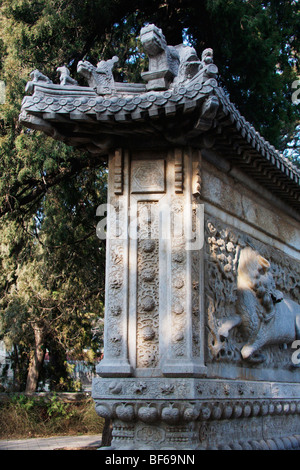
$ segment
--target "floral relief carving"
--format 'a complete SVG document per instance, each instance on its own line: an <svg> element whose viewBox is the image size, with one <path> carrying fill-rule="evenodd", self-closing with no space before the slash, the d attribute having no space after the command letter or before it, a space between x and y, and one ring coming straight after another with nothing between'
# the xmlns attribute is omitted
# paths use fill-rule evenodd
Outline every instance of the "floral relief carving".
<svg viewBox="0 0 300 470"><path fill-rule="evenodd" d="M186 314L186 290L185 286L186 264L186 256L184 234L176 232L176 221L182 224L183 212L183 204L182 197L178 196L172 199L171 213L174 217L173 222L174 226L172 232L174 236L172 238L172 264L171 268L172 280L172 295L173 309L172 307L171 343L172 355L179 357L185 356L186 344L186 338L184 333L186 325L185 312Z"/></svg>
<svg viewBox="0 0 300 470"><path fill-rule="evenodd" d="M300 305L292 300L285 297L282 292L277 290L275 284L274 279L270 270L271 265L267 259L263 257L256 251L249 247L245 247L241 252L239 258L237 285L237 292L238 296L237 307L237 316L231 318L224 323L219 331L222 331L222 336L227 337L231 329L235 327L240 326L244 331L247 342L241 349L241 354L243 358L253 362L262 362L266 359L261 350L265 345L291 343L300 337Z"/></svg>
<svg viewBox="0 0 300 470"><path fill-rule="evenodd" d="M159 345L159 338L158 334L159 322L159 309L158 300L159 296L158 259L159 242L158 238L158 201L147 201L145 202L138 202L138 244L137 277L137 290L138 294L137 303L137 367L157 367L158 363Z"/></svg>
<svg viewBox="0 0 300 470"><path fill-rule="evenodd" d="M116 357L120 356L123 348L123 341L122 320L123 316L126 312L123 311L124 294L124 241L118 237L112 237L109 241L110 265L110 270L108 282L108 290L107 294L109 315L107 315L107 334L108 342L106 346L109 354ZM122 212L120 209L118 197L112 197L110 202L115 209L111 214L112 220L112 225L122 227L124 223Z"/></svg>

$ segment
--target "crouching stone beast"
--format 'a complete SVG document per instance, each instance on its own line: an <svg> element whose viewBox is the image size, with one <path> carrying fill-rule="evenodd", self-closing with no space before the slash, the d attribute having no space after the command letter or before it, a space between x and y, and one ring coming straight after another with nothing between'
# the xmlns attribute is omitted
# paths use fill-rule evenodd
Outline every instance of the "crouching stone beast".
<svg viewBox="0 0 300 470"><path fill-rule="evenodd" d="M293 301L283 296L275 287L275 283L272 275L270 271L270 263L251 248L247 247L241 251L238 265L237 278L237 316L228 320L221 326L218 333L222 337L227 337L229 332L233 327L238 326L242 329L246 342L241 350L242 359L260 362L264 360L263 354L257 354L263 346L274 344L288 344L300 338L300 305Z"/></svg>

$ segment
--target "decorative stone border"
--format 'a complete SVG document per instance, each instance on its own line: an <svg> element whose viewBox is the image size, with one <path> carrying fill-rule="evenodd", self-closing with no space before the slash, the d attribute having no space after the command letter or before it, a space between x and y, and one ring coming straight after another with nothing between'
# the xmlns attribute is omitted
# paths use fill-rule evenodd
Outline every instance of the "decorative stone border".
<svg viewBox="0 0 300 470"><path fill-rule="evenodd" d="M300 434L288 436L275 438L257 440L241 441L230 443L232 444L221 445L217 447L212 447L208 446L206 450L299 450L300 446Z"/></svg>
<svg viewBox="0 0 300 470"><path fill-rule="evenodd" d="M261 400L255 399L252 401L248 400L208 401L196 401L191 402L187 401L144 401L127 401L123 399L119 401L115 399L114 401L104 400L96 400L96 409L98 414L104 418L118 419L124 422L131 422L139 420L149 424L160 421L169 424L185 423L195 421L203 421L224 420L267 416L300 415L300 400Z"/></svg>

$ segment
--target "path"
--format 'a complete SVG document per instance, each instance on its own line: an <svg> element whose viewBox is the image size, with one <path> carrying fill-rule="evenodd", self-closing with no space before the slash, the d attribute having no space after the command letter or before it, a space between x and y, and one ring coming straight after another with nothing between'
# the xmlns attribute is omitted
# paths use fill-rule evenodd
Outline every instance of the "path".
<svg viewBox="0 0 300 470"><path fill-rule="evenodd" d="M18 440L0 440L0 450L54 450L66 448L74 449L78 449L88 447L100 447L101 441L101 433L96 435L70 436L58 436L47 438L34 438Z"/></svg>

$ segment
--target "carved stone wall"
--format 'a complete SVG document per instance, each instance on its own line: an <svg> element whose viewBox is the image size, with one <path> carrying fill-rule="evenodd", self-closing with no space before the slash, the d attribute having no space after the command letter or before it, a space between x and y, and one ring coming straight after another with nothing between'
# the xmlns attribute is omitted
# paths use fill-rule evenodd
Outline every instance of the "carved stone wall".
<svg viewBox="0 0 300 470"><path fill-rule="evenodd" d="M300 338L300 279L299 170L289 160L274 149L241 115L217 81L219 69L213 64L213 49L204 49L200 60L192 46L168 45L162 31L151 23L141 29L140 40L149 59L149 70L141 74L147 84L114 82L113 69L118 60L116 56L95 66L85 60L79 61L77 70L87 81L88 87L79 86L65 66L58 68L60 84L55 84L38 70L32 72L25 91L33 94L23 99L20 122L27 127L42 131L53 138L89 152L100 161L109 161L108 193L104 344L104 357L96 367L99 376L93 381L93 395L99 415L113 420L113 449L285 449L298 448L300 444L300 370L291 360L291 342Z"/></svg>
<svg viewBox="0 0 300 470"><path fill-rule="evenodd" d="M205 258L205 295L208 333L207 338L207 358L210 363L220 362L253 368L259 365L243 361L241 354L241 348L245 340L238 328L232 330L226 339L219 336L218 332L222 323L237 314L236 308L237 302L237 270L239 255L243 248L250 246L271 263L271 272L277 288L287 297L300 304L300 267L298 262L284 253L252 237L214 217L206 215L205 226L206 253ZM283 369L291 370L291 362L292 350L289 345L282 344L280 345L269 345L264 348L265 361L258 367L263 368ZM294 379L298 381L299 373L294 370Z"/></svg>
<svg viewBox="0 0 300 470"><path fill-rule="evenodd" d="M187 450L196 449L269 450L298 449L300 444L299 425L300 404L297 385L271 382L260 382L240 380L229 380L178 378L149 378L141 380L129 378L122 382L111 379L104 379L95 383L94 390L97 411L100 415L114 420L112 448L123 449L172 449Z"/></svg>
<svg viewBox="0 0 300 470"><path fill-rule="evenodd" d="M167 151L134 151L117 150L111 154L109 166L109 232L115 227L114 237L107 239L107 250L105 344L104 358L97 367L100 376L93 381L93 394L98 415L113 420L113 437L111 449L141 450L146 449L184 450L201 449L295 449L300 446L299 404L299 388L300 370L291 363L292 351L289 344L281 343L263 346L263 360L243 359L241 352L246 340L244 331L235 319L239 317L238 305L239 295L238 280L240 255L248 246L268 265L275 287L284 297L300 303L299 279L300 273L299 263L278 248L247 232L247 221L238 214L231 216L235 223L230 225L228 216L218 217L219 205L209 198L218 187L208 189L203 177L202 154L190 148L175 148ZM229 322L228 335L225 327Z"/></svg>

